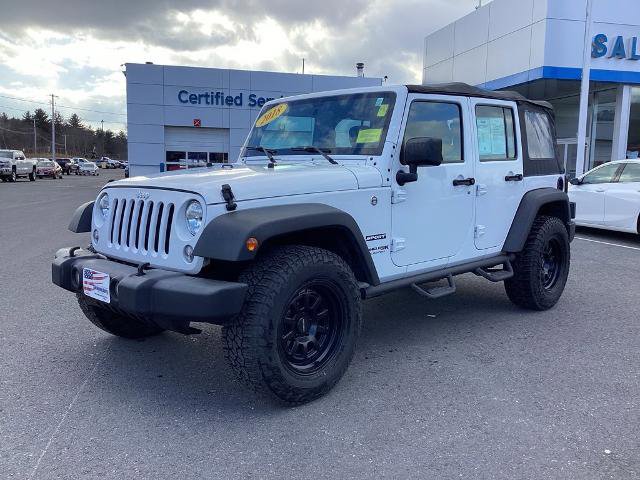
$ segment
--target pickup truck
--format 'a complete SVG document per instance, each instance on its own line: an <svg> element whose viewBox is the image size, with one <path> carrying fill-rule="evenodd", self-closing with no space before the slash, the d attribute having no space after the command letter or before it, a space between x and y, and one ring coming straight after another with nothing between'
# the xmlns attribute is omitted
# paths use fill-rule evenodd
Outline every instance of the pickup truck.
<svg viewBox="0 0 640 480"><path fill-rule="evenodd" d="M36 181L36 170L37 160L30 159L26 159L25 154L19 150L0 150L0 178L4 181L15 182L18 177L28 177L30 181Z"/></svg>

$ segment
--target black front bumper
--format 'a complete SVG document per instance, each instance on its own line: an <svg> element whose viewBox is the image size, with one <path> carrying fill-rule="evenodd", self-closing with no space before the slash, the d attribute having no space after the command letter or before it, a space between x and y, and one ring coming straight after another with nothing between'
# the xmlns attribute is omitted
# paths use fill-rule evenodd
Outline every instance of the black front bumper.
<svg viewBox="0 0 640 480"><path fill-rule="evenodd" d="M109 274L111 302L107 304L86 296L87 301L123 314L144 318L170 329L182 329L191 322L201 322L221 324L241 310L246 295L247 285L242 283L230 282L191 276L176 272L157 269L145 270L140 276L136 267L108 260L103 256L84 251L73 254L69 247L58 251L52 265L52 280L54 284L74 293L82 292L83 267Z"/></svg>

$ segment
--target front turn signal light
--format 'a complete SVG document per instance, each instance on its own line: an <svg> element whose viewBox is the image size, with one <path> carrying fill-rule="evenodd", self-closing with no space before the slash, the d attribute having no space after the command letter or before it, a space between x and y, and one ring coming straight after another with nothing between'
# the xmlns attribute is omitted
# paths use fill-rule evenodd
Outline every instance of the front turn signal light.
<svg viewBox="0 0 640 480"><path fill-rule="evenodd" d="M251 237L246 240L246 247L248 251L253 252L257 250L259 243L257 239L253 237Z"/></svg>

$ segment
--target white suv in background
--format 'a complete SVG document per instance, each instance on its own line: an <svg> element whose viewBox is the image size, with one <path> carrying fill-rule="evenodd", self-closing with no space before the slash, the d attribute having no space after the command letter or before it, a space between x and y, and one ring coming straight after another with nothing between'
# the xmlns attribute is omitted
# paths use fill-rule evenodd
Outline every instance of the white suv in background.
<svg viewBox="0 0 640 480"><path fill-rule="evenodd" d="M576 225L640 234L640 160L622 160L604 164L593 169L581 176L572 180L569 189L569 194L571 201L576 203Z"/></svg>

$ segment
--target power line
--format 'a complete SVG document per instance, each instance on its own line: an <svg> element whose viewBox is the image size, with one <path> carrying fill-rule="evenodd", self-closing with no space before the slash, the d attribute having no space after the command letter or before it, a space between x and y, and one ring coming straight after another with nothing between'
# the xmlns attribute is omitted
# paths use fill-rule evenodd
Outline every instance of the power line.
<svg viewBox="0 0 640 480"><path fill-rule="evenodd" d="M114 112L98 110L79 107L75 107L66 105L57 104L56 106L59 108L74 110L86 111L96 113L111 115L126 116L126 114ZM49 106L51 102L41 102L33 100L23 99L25 98L16 97L5 95L0 94L0 97L9 99L19 101L36 104Z"/></svg>

